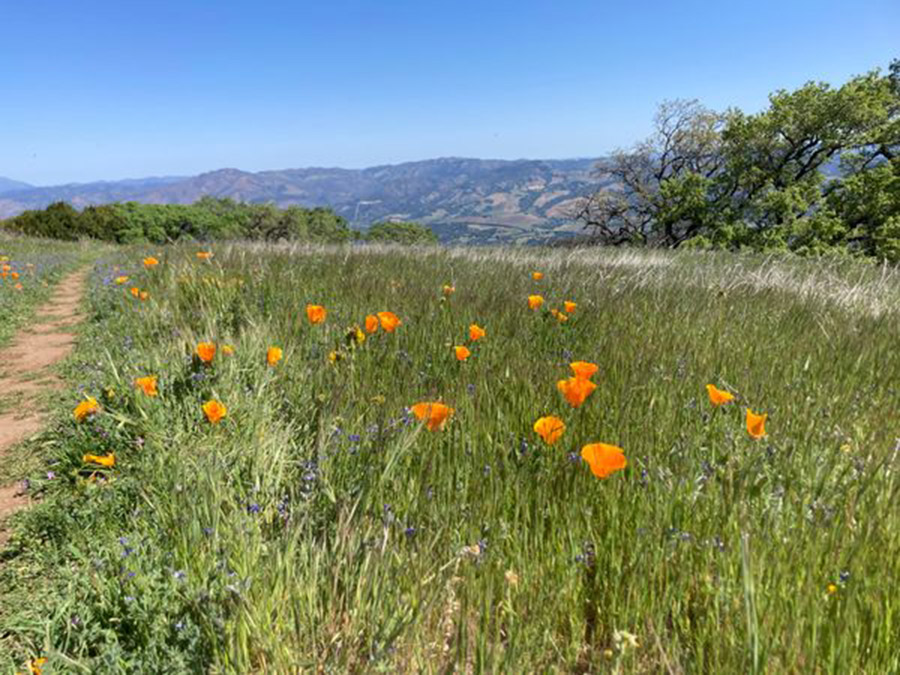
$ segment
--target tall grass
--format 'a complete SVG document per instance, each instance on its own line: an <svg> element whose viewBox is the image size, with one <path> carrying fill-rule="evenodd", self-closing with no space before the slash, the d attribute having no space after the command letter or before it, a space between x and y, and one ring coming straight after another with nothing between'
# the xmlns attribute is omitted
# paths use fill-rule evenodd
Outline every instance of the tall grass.
<svg viewBox="0 0 900 675"><path fill-rule="evenodd" d="M218 249L211 263L198 261L188 246L157 251L161 266L140 270L141 251L125 249L98 265L89 298L90 321L70 371L72 399L40 446L51 464L30 482L42 501L18 521L17 537L0 573L3 658L18 666L29 656L48 654L51 666L75 672L523 671L892 672L900 669L900 602L893 583L900 577L898 315L887 299L900 297L897 272L850 265L832 270L803 263L717 256L491 250L292 248L235 245ZM597 389L582 408L570 409L554 386L576 358L598 363ZM596 440L623 447L630 466L605 480L594 479L578 452ZM416 401L441 399L457 411L443 432L428 432L405 411ZM404 323L394 334L377 333L353 348L347 330L380 310L396 311ZM536 418L555 413L568 425L561 442L547 448L531 429ZM744 430L744 407L769 413L768 438L754 441ZM104 412L79 426L69 412L83 393L99 398ZM474 321L488 330L465 364L452 356ZM121 265L151 297L142 303L110 283ZM228 405L228 417L216 426L205 422L200 405L212 397ZM736 403L713 410L703 389L708 382L734 392ZM88 469L81 455L111 451L118 457L113 470ZM191 353L203 339L221 346L212 366L202 366ZM150 399L133 388L134 377L158 374L160 395ZM307 302L328 307L327 323L312 327L303 314ZM561 324L544 310L577 301L571 320ZM265 366L266 348L282 346L286 358L274 368ZM525 297L538 291L548 300L540 313L528 310ZM455 285L453 296L442 298L443 283Z"/></svg>

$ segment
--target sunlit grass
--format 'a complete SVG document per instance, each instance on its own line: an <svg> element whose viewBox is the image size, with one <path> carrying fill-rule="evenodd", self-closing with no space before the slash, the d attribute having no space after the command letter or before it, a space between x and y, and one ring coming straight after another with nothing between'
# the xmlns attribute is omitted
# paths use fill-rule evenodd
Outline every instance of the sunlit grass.
<svg viewBox="0 0 900 675"><path fill-rule="evenodd" d="M892 672L900 668L897 646L900 602L891 582L900 575L900 515L898 511L898 315L884 300L900 296L895 270L718 256L513 250L296 249L256 246L217 247L208 261L186 247L120 251L97 267L89 295L90 323L69 372L72 395L43 444L49 465L31 479L43 501L21 519L13 553L0 572L4 658L19 669L27 656L47 654L58 667L96 672L261 671L440 671L448 668L518 672L624 670ZM600 481L582 458L582 446L596 443L623 448L628 466ZM572 376L571 361L596 362L595 389L575 408L556 384ZM454 411L430 432L409 409L419 402L441 402ZM367 332L366 316L392 311L402 323L392 332ZM540 417L557 417L566 427L550 446L533 428ZM96 396L103 410L78 424L71 413L85 395ZM763 439L746 432L746 408L768 415ZM122 272L149 295L143 302L109 279ZM115 453L115 467L86 466L82 456ZM734 394L734 401L713 407L706 384ZM215 399L228 413L212 425L202 406ZM159 395L150 396L133 381L156 375ZM197 353L203 341L218 346L208 364ZM578 304L566 321L557 317L567 300ZM284 351L273 366L266 361L273 345ZM540 308L528 308L531 294L545 298ZM161 264L145 269L141 261L152 254ZM460 361L454 347L465 345L471 353ZM487 333L473 342L472 323Z"/></svg>

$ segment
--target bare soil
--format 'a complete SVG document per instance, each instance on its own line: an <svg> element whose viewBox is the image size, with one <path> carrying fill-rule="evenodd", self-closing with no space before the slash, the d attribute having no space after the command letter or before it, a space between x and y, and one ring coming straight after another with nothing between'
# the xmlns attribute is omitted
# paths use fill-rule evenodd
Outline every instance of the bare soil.
<svg viewBox="0 0 900 675"><path fill-rule="evenodd" d="M48 302L37 310L35 322L20 332L9 345L0 351L0 393L4 398L4 404L0 410L0 460L16 445L36 434L44 427L46 410L42 409L42 397L48 392L61 387L63 383L50 369L71 353L76 337L72 329L81 319L78 310L87 278L87 270L80 270L63 279ZM14 512L28 505L29 498L20 484L0 486L0 523ZM6 543L9 533L0 527L0 548Z"/></svg>

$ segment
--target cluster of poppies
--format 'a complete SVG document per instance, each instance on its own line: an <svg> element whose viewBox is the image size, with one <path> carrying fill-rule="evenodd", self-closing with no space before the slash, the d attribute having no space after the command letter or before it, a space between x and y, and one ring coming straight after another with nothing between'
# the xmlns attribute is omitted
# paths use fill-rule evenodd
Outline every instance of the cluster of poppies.
<svg viewBox="0 0 900 675"><path fill-rule="evenodd" d="M21 273L9 264L9 258L6 256L0 256L0 280L5 282L10 281L14 282L13 287L15 290L22 291L24 287L20 281ZM30 263L26 265L27 271L33 269L34 265Z"/></svg>
<svg viewBox="0 0 900 675"><path fill-rule="evenodd" d="M584 361L577 361L569 364L573 376L557 381L557 388L571 407L575 409L581 407L597 386L591 379L598 370L598 365ZM593 442L582 446L581 455L595 476L602 479L626 467L627 463L623 449L612 444ZM552 446L561 438L566 428L564 421L556 416L550 415L539 418L533 425L533 429L544 441L548 445Z"/></svg>
<svg viewBox="0 0 900 675"><path fill-rule="evenodd" d="M572 409L579 409L597 388L593 378L598 371L598 365L585 361L575 361L569 364L571 375L556 382L557 389ZM622 448L611 444L592 441L581 448L581 456L597 478L605 478L625 468L628 463ZM355 348L363 344L368 336L381 330L392 334L402 323L397 315L388 310L365 316L361 326L351 326L347 335L347 344ZM411 406L410 411L430 431L441 431L454 414L454 409L441 401L421 401ZM549 447L558 442L566 431L566 424L560 417L549 415L538 418L532 428ZM452 347L456 361L465 362L472 356L475 343L486 338L487 331L475 323L468 326L468 340ZM204 367L211 367L218 352L228 357L234 354L234 347L201 341L196 347L195 356ZM202 404L202 412L210 424L218 424L229 412L222 401L211 399ZM746 412L747 434L756 439L764 437L767 415L755 413L748 408ZM73 417L80 422L99 411L100 407L96 399L89 397L76 406ZM325 323L329 312L324 305L310 303L305 308L307 320L313 326ZM158 379L154 374L135 379L134 386L150 398L158 394ZM719 407L732 402L735 396L710 384L706 387L712 406ZM550 309L550 314L560 322L567 321L577 308L575 301L566 300L562 310ZM271 346L266 350L265 359L268 367L276 367L285 356L281 347ZM85 455L84 462L109 467L115 465L115 456L111 454L103 456ZM531 310L539 310L544 304L543 295L529 295L528 305ZM344 356L343 348L339 346L327 357L333 364ZM153 269L160 262L153 256L143 259L144 268ZM442 288L443 297L449 298L456 290L454 285L446 284ZM196 254L198 259L210 261L212 252L201 251ZM133 287L131 294L146 300L146 292ZM114 279L117 285L127 284L130 277L122 275ZM537 282L543 280L543 272L532 272L532 279Z"/></svg>
<svg viewBox="0 0 900 675"><path fill-rule="evenodd" d="M750 408L746 408L746 421L745 421L747 433L754 439L760 439L766 436L765 425L768 415L755 413ZM714 384L707 384L706 388L710 402L716 408L730 403L735 400L735 396L728 391L718 389Z"/></svg>

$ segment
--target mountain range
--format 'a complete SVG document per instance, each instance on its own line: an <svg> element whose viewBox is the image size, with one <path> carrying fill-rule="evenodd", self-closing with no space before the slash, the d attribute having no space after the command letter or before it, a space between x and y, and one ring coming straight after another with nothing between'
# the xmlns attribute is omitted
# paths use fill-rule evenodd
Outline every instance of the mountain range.
<svg viewBox="0 0 900 675"><path fill-rule="evenodd" d="M135 201L147 203L191 203L206 195L256 203L272 203L280 207L293 205L330 207L359 229L384 220L412 220L428 224L443 240L463 243L516 242L538 242L579 231L579 226L571 220L571 212L578 198L609 182L598 170L602 159L543 160L494 160L459 158L442 158L360 169L312 168L249 172L233 169L222 169L189 177L161 177L40 187L0 178L0 218L10 217L28 209L42 208L56 201L67 201L77 208L113 202Z"/></svg>

